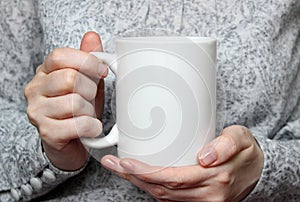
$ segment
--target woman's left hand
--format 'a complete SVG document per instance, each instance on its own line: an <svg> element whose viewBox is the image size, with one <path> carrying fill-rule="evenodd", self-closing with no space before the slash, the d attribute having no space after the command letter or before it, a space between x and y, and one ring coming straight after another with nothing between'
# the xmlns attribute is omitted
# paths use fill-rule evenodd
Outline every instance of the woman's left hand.
<svg viewBox="0 0 300 202"><path fill-rule="evenodd" d="M220 136L205 146L198 154L199 165L188 166L184 167L172 167L164 168L155 166L151 166L133 159L120 159L111 155L106 156L100 161L104 166L147 192L159 201L241 201L254 188L261 174L263 166L263 155L262 151L249 130L242 126L231 126L224 129Z"/></svg>

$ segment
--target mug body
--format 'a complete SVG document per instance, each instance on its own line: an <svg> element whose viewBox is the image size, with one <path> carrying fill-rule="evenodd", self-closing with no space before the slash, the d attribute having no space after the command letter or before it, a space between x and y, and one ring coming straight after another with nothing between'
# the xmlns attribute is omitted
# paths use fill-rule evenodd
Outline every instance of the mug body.
<svg viewBox="0 0 300 202"><path fill-rule="evenodd" d="M184 166L197 164L197 153L203 146L215 137L216 107L216 42L215 38L193 37L130 37L116 39L117 70L116 83L116 111L117 125L119 132L118 155L122 158L134 158L151 165L164 166Z"/></svg>

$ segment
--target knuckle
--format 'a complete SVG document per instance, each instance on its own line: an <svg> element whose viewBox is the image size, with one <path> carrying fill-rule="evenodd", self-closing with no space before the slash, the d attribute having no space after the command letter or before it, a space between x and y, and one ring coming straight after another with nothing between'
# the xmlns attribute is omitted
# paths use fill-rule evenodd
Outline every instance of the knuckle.
<svg viewBox="0 0 300 202"><path fill-rule="evenodd" d="M80 95L76 94L72 94L69 99L71 99L70 102L71 103L73 104L69 105L73 108L70 110L74 113L72 114L75 114L79 112L81 108L82 109L84 107L85 103L83 99Z"/></svg>
<svg viewBox="0 0 300 202"><path fill-rule="evenodd" d="M170 188L171 189L176 189L182 187L184 185L181 175L177 175L177 177L172 181L170 181L166 183L166 187Z"/></svg>
<svg viewBox="0 0 300 202"><path fill-rule="evenodd" d="M222 135L220 136L226 136L226 135L230 136L236 134L241 134L242 131L241 126L237 125L233 125L229 126L225 128L222 130Z"/></svg>
<svg viewBox="0 0 300 202"><path fill-rule="evenodd" d="M238 152L238 147L237 143L234 139L230 133L224 133L226 134L222 134L220 137L221 140L220 141L227 144L228 145L230 145L230 150L231 154L234 154Z"/></svg>
<svg viewBox="0 0 300 202"><path fill-rule="evenodd" d="M179 188L183 186L183 183L179 182L168 182L167 185L167 187L172 188L174 189Z"/></svg>
<svg viewBox="0 0 300 202"><path fill-rule="evenodd" d="M72 103L73 99L73 96L70 96L73 94L68 94L68 95L61 97L56 101L55 106L55 107L60 109L60 112L59 117L56 113L55 118L60 118L58 119L65 118L71 118L69 117L73 115L74 104Z"/></svg>
<svg viewBox="0 0 300 202"><path fill-rule="evenodd" d="M48 140L50 136L49 134L49 130L48 127L47 127L44 125L40 125L38 128L39 134L41 139L44 140Z"/></svg>
<svg viewBox="0 0 300 202"><path fill-rule="evenodd" d="M33 105L28 105L27 110L26 108L26 112L30 122L35 125L39 119L40 115L39 111L37 107Z"/></svg>
<svg viewBox="0 0 300 202"><path fill-rule="evenodd" d="M51 64L59 63L61 61L64 54L65 48L58 48L54 49L49 55L48 54L47 61L51 62Z"/></svg>
<svg viewBox="0 0 300 202"><path fill-rule="evenodd" d="M245 140L250 140L252 135L251 134L250 130L246 127L244 126L237 126L237 129L235 129L239 132L238 133L241 137L242 138Z"/></svg>
<svg viewBox="0 0 300 202"><path fill-rule="evenodd" d="M252 145L254 144L252 143L256 143L256 141L250 130L246 127L242 126L241 129L242 140L244 140L244 144L247 148L248 147Z"/></svg>
<svg viewBox="0 0 300 202"><path fill-rule="evenodd" d="M227 140L233 145L235 150L234 151L236 152L250 146L255 140L251 132L247 127L240 125L233 125L228 127L222 132L222 136L227 137ZM237 140L238 138L238 142Z"/></svg>
<svg viewBox="0 0 300 202"><path fill-rule="evenodd" d="M43 68L43 64L40 65L36 68L35 73L37 73Z"/></svg>
<svg viewBox="0 0 300 202"><path fill-rule="evenodd" d="M71 69L65 69L63 75L64 87L65 85L66 90L70 91L72 92L75 86L76 82L76 78L78 74L79 73L75 70Z"/></svg>
<svg viewBox="0 0 300 202"><path fill-rule="evenodd" d="M233 176L229 173L231 172L225 171L223 173L222 171L219 175L218 180L220 184L225 185L231 185L233 182L233 180L231 176Z"/></svg>
<svg viewBox="0 0 300 202"><path fill-rule="evenodd" d="M226 133L221 136L219 137L223 139L223 141L226 141L230 143L231 144L235 144L235 142L231 134L230 133Z"/></svg>
<svg viewBox="0 0 300 202"><path fill-rule="evenodd" d="M29 98L32 93L32 89L30 83L29 84L25 86L24 91L24 95L26 98L27 100Z"/></svg>
<svg viewBox="0 0 300 202"><path fill-rule="evenodd" d="M255 144L253 144L248 147L247 148L247 149L250 154L256 154L258 150L259 151L260 150L259 146Z"/></svg>
<svg viewBox="0 0 300 202"><path fill-rule="evenodd" d="M30 119L34 118L33 114L34 116L34 111L35 111L32 106L33 105L29 105L28 107L27 105L27 109L26 112L28 116Z"/></svg>
<svg viewBox="0 0 300 202"><path fill-rule="evenodd" d="M151 186L153 187L150 187L149 191L150 195L151 195L155 198L159 199L163 199L165 197L166 193L165 189L161 188L163 187L155 186Z"/></svg>
<svg viewBox="0 0 300 202"><path fill-rule="evenodd" d="M239 130L240 128L241 134L245 135L248 135L250 131L249 130L247 127L243 126L238 126Z"/></svg>
<svg viewBox="0 0 300 202"><path fill-rule="evenodd" d="M36 93L36 87L33 82L32 80L31 82L26 85L24 89L24 95L27 100Z"/></svg>

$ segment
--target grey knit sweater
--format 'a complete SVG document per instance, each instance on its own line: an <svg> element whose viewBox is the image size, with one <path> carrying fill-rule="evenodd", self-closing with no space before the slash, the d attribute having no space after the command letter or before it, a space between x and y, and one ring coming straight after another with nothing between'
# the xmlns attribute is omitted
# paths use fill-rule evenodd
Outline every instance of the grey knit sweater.
<svg viewBox="0 0 300 202"><path fill-rule="evenodd" d="M42 151L38 132L29 122L26 115L26 104L23 94L23 88L33 78L37 65L43 62L43 58L55 48L67 46L77 48L84 33L93 30L101 34L106 52L114 52L113 38L118 36L145 35L152 29L160 29L161 34L167 34L186 36L215 36L218 40L218 117L223 127L233 124L240 124L250 128L264 152L264 165L262 174L257 185L245 200L275 201L300 201L300 0L294 0L173 0L169 1L139 0L120 1L116 0L43 0L35 1L31 0L1 0L0 5L0 179L0 201L13 201L12 194L25 201L40 197L35 200L67 201L153 201L151 197L128 182L119 178L102 167L98 161L104 154L110 153L115 154L114 148L104 150L94 153L97 159L91 158L83 171L70 173L61 171L52 166ZM114 108L111 104L114 77L110 74L106 81L106 100L104 118L106 130L113 124ZM44 171L54 175L55 179L48 178ZM26 196L26 187L32 191L31 196ZM42 186L38 189L39 181Z"/></svg>

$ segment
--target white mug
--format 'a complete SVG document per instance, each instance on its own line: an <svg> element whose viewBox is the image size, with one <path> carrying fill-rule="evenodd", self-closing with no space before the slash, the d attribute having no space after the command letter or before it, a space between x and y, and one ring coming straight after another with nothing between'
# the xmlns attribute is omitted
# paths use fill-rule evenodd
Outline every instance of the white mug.
<svg viewBox="0 0 300 202"><path fill-rule="evenodd" d="M215 137L216 111L216 39L208 37L127 37L116 39L115 46L116 54L112 54L96 52L91 53L107 64L116 76L116 123L109 134L103 138L82 138L82 143L89 147L98 149L118 144L118 157L123 158L133 158L152 165L161 166L184 166L197 164L197 153L203 146Z"/></svg>

